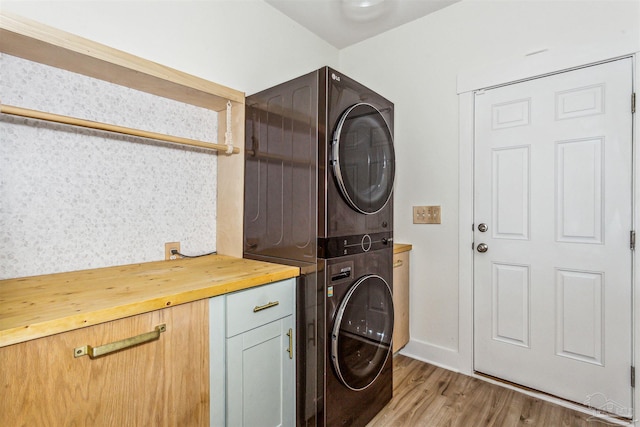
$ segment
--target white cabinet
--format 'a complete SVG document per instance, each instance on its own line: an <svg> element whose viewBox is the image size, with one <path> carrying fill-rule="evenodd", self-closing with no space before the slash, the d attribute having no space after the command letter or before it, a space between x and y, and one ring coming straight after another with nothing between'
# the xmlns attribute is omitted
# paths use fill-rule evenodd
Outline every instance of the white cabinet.
<svg viewBox="0 0 640 427"><path fill-rule="evenodd" d="M295 397L294 388L295 376L293 359L289 358L286 350L289 344L289 336L293 336L292 315L242 333L227 340L227 426L262 426L266 427L285 426L293 426Z"/></svg>
<svg viewBox="0 0 640 427"><path fill-rule="evenodd" d="M211 409L211 426L255 427L295 426L295 309L295 279L290 279L214 298L210 301Z"/></svg>

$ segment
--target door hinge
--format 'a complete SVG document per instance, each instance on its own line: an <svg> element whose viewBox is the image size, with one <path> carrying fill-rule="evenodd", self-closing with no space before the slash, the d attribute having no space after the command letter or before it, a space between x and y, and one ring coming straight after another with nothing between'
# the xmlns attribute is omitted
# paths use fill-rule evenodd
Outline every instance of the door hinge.
<svg viewBox="0 0 640 427"><path fill-rule="evenodd" d="M471 246L473 247L471 247L472 251L475 249L475 241L474 243L473 241Z"/></svg>
<svg viewBox="0 0 640 427"><path fill-rule="evenodd" d="M633 229L631 232L630 230L630 248L631 250L635 250L636 233Z"/></svg>
<svg viewBox="0 0 640 427"><path fill-rule="evenodd" d="M634 114L635 114L636 110L636 94L634 93L632 93L631 102L631 113Z"/></svg>
<svg viewBox="0 0 640 427"><path fill-rule="evenodd" d="M631 386L633 388L635 388L635 367L633 366L631 366L630 376Z"/></svg>

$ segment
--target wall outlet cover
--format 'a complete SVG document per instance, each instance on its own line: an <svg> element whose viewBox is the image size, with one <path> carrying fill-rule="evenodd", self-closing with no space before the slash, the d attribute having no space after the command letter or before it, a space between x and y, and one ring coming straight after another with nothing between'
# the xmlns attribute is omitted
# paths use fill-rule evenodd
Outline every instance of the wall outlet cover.
<svg viewBox="0 0 640 427"><path fill-rule="evenodd" d="M171 254L171 252L174 248L177 252L180 252L180 242L168 242L166 243L165 244L165 260L174 260L180 258L180 256L178 255Z"/></svg>

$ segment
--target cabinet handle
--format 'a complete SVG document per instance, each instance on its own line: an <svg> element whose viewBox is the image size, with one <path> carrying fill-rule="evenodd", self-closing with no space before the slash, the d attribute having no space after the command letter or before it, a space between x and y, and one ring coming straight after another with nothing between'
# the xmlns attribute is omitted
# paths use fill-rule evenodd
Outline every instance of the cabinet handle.
<svg viewBox="0 0 640 427"><path fill-rule="evenodd" d="M143 334L100 346L94 347L87 345L80 347L74 348L74 357L79 357L87 355L92 359L144 343L159 339L161 333L166 331L166 327L165 323L160 325L156 326L154 331L148 332Z"/></svg>
<svg viewBox="0 0 640 427"><path fill-rule="evenodd" d="M268 302L267 304L260 306L255 306L253 310L254 313L259 311L263 310L279 305L279 301L274 301L276 302Z"/></svg>
<svg viewBox="0 0 640 427"><path fill-rule="evenodd" d="M397 268L402 266L403 264L403 260L399 260L393 263L393 268Z"/></svg>
<svg viewBox="0 0 640 427"><path fill-rule="evenodd" d="M289 354L289 358L292 359L293 357L293 339L292 328L290 328L288 333L287 334L288 338L289 336L289 345L287 351Z"/></svg>

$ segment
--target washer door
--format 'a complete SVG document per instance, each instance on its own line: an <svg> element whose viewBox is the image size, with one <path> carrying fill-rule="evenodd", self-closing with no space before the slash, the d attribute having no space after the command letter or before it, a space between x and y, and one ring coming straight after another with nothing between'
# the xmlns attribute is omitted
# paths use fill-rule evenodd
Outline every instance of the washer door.
<svg viewBox="0 0 640 427"><path fill-rule="evenodd" d="M368 103L358 103L346 110L341 117L334 133L333 146L333 164L334 174L338 185L345 199L352 208L361 213L372 214L381 210L387 204L392 192L395 173L395 157L391 132L387 123L378 109Z"/></svg>
<svg viewBox="0 0 640 427"><path fill-rule="evenodd" d="M390 353L392 348L391 344L394 320L392 295L390 287L384 279L376 275L367 275L357 280L347 293L339 307L332 332L331 359L337 375L345 386L356 391L363 390L372 384L381 372Z"/></svg>

